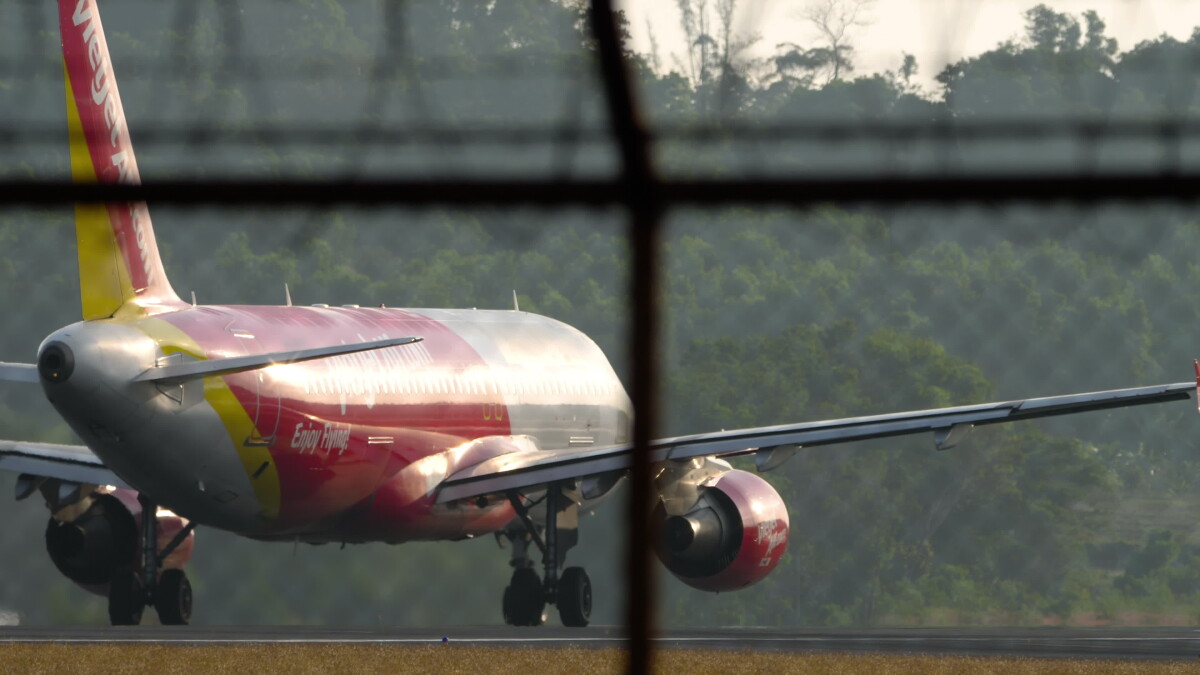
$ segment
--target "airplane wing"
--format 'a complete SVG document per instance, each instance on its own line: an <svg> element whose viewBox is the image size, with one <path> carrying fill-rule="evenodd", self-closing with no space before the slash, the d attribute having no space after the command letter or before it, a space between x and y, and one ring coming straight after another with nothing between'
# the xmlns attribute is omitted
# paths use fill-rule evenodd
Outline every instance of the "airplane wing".
<svg viewBox="0 0 1200 675"><path fill-rule="evenodd" d="M103 463L91 450L83 446L0 440L0 469L40 477L55 478L78 483L88 483L126 488L130 487L108 468Z"/></svg>
<svg viewBox="0 0 1200 675"><path fill-rule="evenodd" d="M127 484L118 477L86 446L0 440L0 470L44 478L53 478L75 483L88 483L129 488ZM36 364L0 362L0 381L39 383L39 377Z"/></svg>
<svg viewBox="0 0 1200 675"><path fill-rule="evenodd" d="M1188 399L1198 387L1196 382L1181 383L917 411L707 433L660 440L650 443L651 461L682 460L705 456L726 457L753 454L759 471L767 471L779 465L801 448L921 433L932 433L936 449L951 449L975 426ZM436 499L441 503L539 486L558 481L629 470L633 451L629 444L580 451L575 449L503 455L458 472L441 484Z"/></svg>

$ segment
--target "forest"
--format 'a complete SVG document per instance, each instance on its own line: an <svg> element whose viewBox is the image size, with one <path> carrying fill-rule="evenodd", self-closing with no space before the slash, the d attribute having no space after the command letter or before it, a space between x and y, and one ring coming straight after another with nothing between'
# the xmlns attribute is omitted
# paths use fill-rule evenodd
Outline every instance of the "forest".
<svg viewBox="0 0 1200 675"><path fill-rule="evenodd" d="M806 210L765 207L672 210L667 216L662 321L664 435L1190 380L1200 348L1194 333L1200 310L1200 223L1194 203L1064 203L909 205L827 204ZM808 449L765 476L790 504L792 539L781 567L758 587L705 596L660 573L660 619L665 626L1200 623L1200 419L1191 405L1177 403L977 430L956 449L940 453L923 437ZM104 23L143 177L418 177L510 175L560 179L612 174L618 164L606 127L584 4L575 0L439 1L304 0L231 6L214 0L147 4L104 1ZM853 41L780 44L766 57L718 11L737 2L678 0L689 49L677 62L630 52L645 114L659 138L655 159L666 176L958 175L973 172L1194 171L1200 161L1200 139L1187 133L1200 118L1200 27L1184 42L1168 36L1119 46L1097 13L1063 14L1040 4L1025 11L1025 35L944 67L931 91L916 80L922 64L899 52L892 72L857 74ZM591 335L625 376L629 253L621 211L600 209L185 209L150 205L173 286L203 303L283 304L285 282L297 303L509 308L514 288L522 309L558 318ZM264 544L201 529L192 568L197 624L498 624L509 555L492 540L346 547ZM52 9L11 3L0 6L0 175L60 179L68 173L61 63ZM0 325L0 360L29 362L44 335L79 318L72 209L0 208L0 290L8 315ZM43 505L4 497L0 541L0 613L28 623L103 623L104 603L57 575L42 548ZM587 564L597 590L594 624L622 619L623 493L585 520L570 564ZM6 383L0 390L0 438L75 442L39 392ZM1030 123L1063 133L1016 133ZM0 492L10 496L15 477L2 475ZM1157 131L1104 135L1106 128Z"/></svg>

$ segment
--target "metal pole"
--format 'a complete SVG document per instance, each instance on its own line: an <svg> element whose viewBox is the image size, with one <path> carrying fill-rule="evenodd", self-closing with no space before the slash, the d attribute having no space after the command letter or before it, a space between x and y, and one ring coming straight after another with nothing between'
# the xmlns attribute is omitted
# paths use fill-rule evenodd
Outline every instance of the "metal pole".
<svg viewBox="0 0 1200 675"><path fill-rule="evenodd" d="M649 446L657 427L658 283L661 197L650 159L649 137L639 119L630 77L623 59L611 0L593 0L592 27L597 42L611 128L622 158L621 184L625 203L630 215L629 231L633 255L631 287L632 320L629 337L632 371L631 396L635 414L633 433L634 456L631 471L631 496L628 517L627 569L628 591L627 621L629 633L629 671L635 673L649 673L655 597L650 557L651 547L649 521L652 485Z"/></svg>

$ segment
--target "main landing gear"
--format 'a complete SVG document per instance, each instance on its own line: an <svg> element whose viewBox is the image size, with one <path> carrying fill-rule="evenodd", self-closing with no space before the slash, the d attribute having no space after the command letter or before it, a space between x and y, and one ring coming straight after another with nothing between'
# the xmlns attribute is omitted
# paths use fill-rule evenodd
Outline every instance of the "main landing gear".
<svg viewBox="0 0 1200 675"><path fill-rule="evenodd" d="M578 504L564 496L561 484L552 484L545 495L546 520L543 529L536 525L516 491L507 494L524 528L504 533L513 545L512 564L515 570L503 596L503 614L506 625L537 626L543 623L546 604L556 604L563 624L569 627L584 627L588 624L592 607L592 590L590 580L582 567L561 569L568 549L574 546L577 537ZM540 578L528 556L528 545L532 541L543 555L544 578Z"/></svg>
<svg viewBox="0 0 1200 675"><path fill-rule="evenodd" d="M108 599L108 611L111 625L139 625L146 606L154 606L163 625L186 625L190 619L192 608L192 589L185 573L178 569L168 569L159 574L161 564L188 536L195 527L192 522L182 529L161 552L157 550L157 505L144 496L138 496L142 509L141 558L139 567L124 567L117 570L111 580Z"/></svg>

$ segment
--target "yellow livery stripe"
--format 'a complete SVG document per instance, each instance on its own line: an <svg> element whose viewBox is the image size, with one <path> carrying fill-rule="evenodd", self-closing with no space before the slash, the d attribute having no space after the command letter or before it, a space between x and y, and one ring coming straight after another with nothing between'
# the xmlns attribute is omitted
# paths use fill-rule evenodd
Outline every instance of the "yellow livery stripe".
<svg viewBox="0 0 1200 675"><path fill-rule="evenodd" d="M134 292L124 260L118 248L107 207L102 204L77 204L75 208L77 245L82 313L85 320L111 317L128 299L134 298ZM97 178L75 100L71 92L71 83L64 62L64 72L67 94L67 110L72 180L81 183L96 183Z"/></svg>
<svg viewBox="0 0 1200 675"><path fill-rule="evenodd" d="M216 412L229 435L232 444L255 492L261 515L269 520L279 516L281 497L279 475L274 461L266 445L247 443L250 439L261 438L248 414L221 377L209 377L204 380L204 398ZM147 318L135 324L141 331L157 341L164 354L184 353L196 358L204 358L204 352L192 338L175 326L160 319Z"/></svg>

